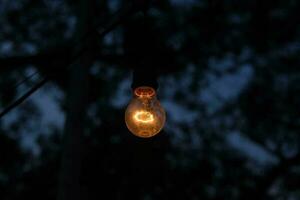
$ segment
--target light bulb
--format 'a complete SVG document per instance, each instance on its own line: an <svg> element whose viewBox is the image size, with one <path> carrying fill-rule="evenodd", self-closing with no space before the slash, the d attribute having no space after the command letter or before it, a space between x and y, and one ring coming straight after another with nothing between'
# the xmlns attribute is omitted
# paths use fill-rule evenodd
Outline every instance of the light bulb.
<svg viewBox="0 0 300 200"><path fill-rule="evenodd" d="M163 108L160 104L156 97L156 91L152 87L144 86L143 87L139 87L134 90L134 95L127 108L125 114L125 121L128 128L134 135L144 138L148 138L153 136L159 133L165 124L166 116L165 112Z"/></svg>

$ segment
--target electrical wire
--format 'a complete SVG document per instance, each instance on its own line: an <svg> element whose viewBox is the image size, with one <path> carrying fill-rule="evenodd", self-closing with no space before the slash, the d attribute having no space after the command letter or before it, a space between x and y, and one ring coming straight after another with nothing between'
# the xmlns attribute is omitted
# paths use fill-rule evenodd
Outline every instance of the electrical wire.
<svg viewBox="0 0 300 200"><path fill-rule="evenodd" d="M117 26L120 24L131 15L140 10L136 8L133 4L121 9L115 14L107 25L100 28L102 28L103 29L99 30L99 25L93 28L97 29L86 32L88 33L84 35L86 37L82 39L83 41L87 39L89 35L95 32L97 32L99 38L103 38L103 37ZM24 94L15 101L3 109L0 113L0 119L4 116L23 102L35 92L45 84L47 83L49 79L48 78L44 78L40 81ZM78 52L74 54L73 58L74 58L75 62L73 61L68 67L69 70L71 67L84 52L86 47L82 47ZM27 81L23 80L22 83ZM16 85L19 87L19 84Z"/></svg>
<svg viewBox="0 0 300 200"><path fill-rule="evenodd" d="M0 114L0 118L1 118L9 112L14 108L20 104L24 101L36 91L46 83L49 80L45 78L40 81L35 85L28 91L23 95L15 101L2 110Z"/></svg>
<svg viewBox="0 0 300 200"><path fill-rule="evenodd" d="M25 77L24 78L24 79L18 82L11 87L5 89L4 91L5 93L9 90L14 90L18 88L22 85L29 81L40 73L39 72L37 69L36 71Z"/></svg>

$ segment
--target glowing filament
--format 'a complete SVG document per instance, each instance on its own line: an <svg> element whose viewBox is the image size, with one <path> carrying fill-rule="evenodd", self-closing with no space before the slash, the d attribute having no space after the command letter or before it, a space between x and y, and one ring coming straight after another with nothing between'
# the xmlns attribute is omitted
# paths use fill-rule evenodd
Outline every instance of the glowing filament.
<svg viewBox="0 0 300 200"><path fill-rule="evenodd" d="M150 123L154 121L153 113L152 115L150 112L144 111L137 111L134 115L134 119L139 122L144 123Z"/></svg>

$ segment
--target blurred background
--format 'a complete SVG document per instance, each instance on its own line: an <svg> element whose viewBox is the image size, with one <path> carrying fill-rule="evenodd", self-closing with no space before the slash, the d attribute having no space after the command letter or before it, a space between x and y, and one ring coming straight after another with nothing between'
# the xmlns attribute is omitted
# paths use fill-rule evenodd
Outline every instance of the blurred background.
<svg viewBox="0 0 300 200"><path fill-rule="evenodd" d="M0 0L0 106L2 110L46 77L49 81L26 100L0 119L0 200L43 199L101 199L186 199L190 200L205 199L223 200L248 199L280 199L295 200L300 198L300 25L300 0L246 0L242 1L226 0L172 0L154 1L148 11L148 30L143 29L143 15L139 12L133 13L104 37L98 34L101 27L108 23L122 9L132 2L123 0ZM132 69L143 68L140 57L145 57L159 72L159 82L158 97L167 112L166 126L161 133L150 139L141 139L134 136L127 130L124 120L124 112L131 97ZM98 32L89 32L96 23ZM83 53L74 57L78 49L84 49ZM67 197L71 190L74 198Z"/></svg>

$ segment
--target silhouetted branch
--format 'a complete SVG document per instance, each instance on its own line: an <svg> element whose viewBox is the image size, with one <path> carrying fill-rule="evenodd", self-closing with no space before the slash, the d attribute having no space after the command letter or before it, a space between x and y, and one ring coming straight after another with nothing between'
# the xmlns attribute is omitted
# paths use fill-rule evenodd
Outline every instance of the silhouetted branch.
<svg viewBox="0 0 300 200"><path fill-rule="evenodd" d="M6 71L14 69L19 67L23 67L27 65L43 66L43 68L48 67L46 66L56 61L69 61L71 54L72 50L71 46L63 45L64 46L59 46L54 48L50 50L41 51L38 53L31 55L16 56L8 57L4 57L0 58L1 71Z"/></svg>
<svg viewBox="0 0 300 200"><path fill-rule="evenodd" d="M46 51L42 51L34 55L22 56L17 56L2 58L0 58L0 66L2 71L6 70L10 70L14 67L20 67L31 64L36 66L41 65L46 66L50 60L52 64L55 61L65 61L72 62L76 58L82 55L85 50L85 46L86 42L91 36L96 37L102 39L103 37L117 26L125 22L128 18L128 17L137 12L142 8L144 1L129 1L126 5L113 15L106 23L100 22L97 23L88 30L78 41L68 43L75 43L72 45L62 45ZM100 56L100 59L103 59L105 62L105 56Z"/></svg>
<svg viewBox="0 0 300 200"><path fill-rule="evenodd" d="M38 68L43 69L45 69L54 63L68 62L72 61L70 59L71 56L66 52L71 52L71 48L66 48L62 50L66 53L55 51L54 51L25 56L16 56L4 58L0 58L0 64L1 68L0 69L2 72L5 71L10 71L10 70L28 66L29 65L33 65ZM106 62L116 64L122 63L124 60L124 56L115 54L100 54L100 53L96 55L96 58L104 62ZM66 65L56 65L56 68L66 68Z"/></svg>

